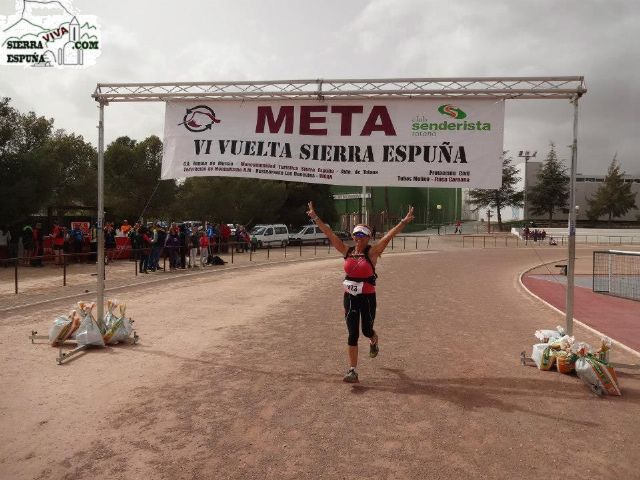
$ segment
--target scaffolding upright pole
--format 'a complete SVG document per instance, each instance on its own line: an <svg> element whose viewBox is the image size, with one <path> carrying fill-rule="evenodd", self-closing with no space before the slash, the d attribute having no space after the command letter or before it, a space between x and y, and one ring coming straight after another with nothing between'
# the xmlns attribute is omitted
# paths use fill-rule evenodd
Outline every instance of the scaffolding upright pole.
<svg viewBox="0 0 640 480"><path fill-rule="evenodd" d="M528 186L527 177L527 172L528 156L525 156L524 177L524 186L523 213L524 226L526 227L527 225L527 190Z"/></svg>
<svg viewBox="0 0 640 480"><path fill-rule="evenodd" d="M568 246L567 279L566 306L566 331L569 336L573 334L574 289L575 265L576 216L575 199L575 189L577 165L577 144L578 122L578 106L579 94L576 94L572 101L574 105L573 136L570 177L570 186L568 231L569 229Z"/></svg>
<svg viewBox="0 0 640 480"><path fill-rule="evenodd" d="M104 246L104 232L103 228L104 216L104 110L105 102L100 101L99 106L98 145L98 188L97 211L96 233L97 237L97 318L104 318L104 287L105 269Z"/></svg>
<svg viewBox="0 0 640 480"><path fill-rule="evenodd" d="M361 222L364 224L368 224L368 215L366 202L367 192L367 188L364 184L362 187L362 202L361 206L362 212L362 217Z"/></svg>

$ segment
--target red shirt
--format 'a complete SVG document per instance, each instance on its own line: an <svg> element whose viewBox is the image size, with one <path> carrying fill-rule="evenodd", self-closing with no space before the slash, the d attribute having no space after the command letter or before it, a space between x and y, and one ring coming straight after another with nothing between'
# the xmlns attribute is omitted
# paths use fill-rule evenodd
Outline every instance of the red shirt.
<svg viewBox="0 0 640 480"><path fill-rule="evenodd" d="M357 255L353 256L353 253L344 260L344 270L347 276L357 279L361 279L364 280L374 275L374 270L371 264L367 260L364 255ZM368 294L369 293L375 293L375 286L365 282L364 284L362 293Z"/></svg>
<svg viewBox="0 0 640 480"><path fill-rule="evenodd" d="M53 238L54 245L59 246L65 245L64 244L64 234L61 226L54 226L52 234Z"/></svg>

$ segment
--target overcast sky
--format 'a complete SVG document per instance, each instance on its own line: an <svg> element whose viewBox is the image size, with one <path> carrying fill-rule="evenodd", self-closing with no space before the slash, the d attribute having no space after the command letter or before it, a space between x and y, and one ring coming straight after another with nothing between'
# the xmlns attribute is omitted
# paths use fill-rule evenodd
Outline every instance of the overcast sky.
<svg viewBox="0 0 640 480"><path fill-rule="evenodd" d="M578 166L579 173L604 174L615 152L626 173L640 175L640 1L590 0L483 1L371 0L278 1L206 0L171 1L145 0L74 0L73 7L84 14L97 15L102 31L102 53L95 65L82 70L28 69L0 65L0 96L11 96L14 107L54 118L57 127L80 134L97 145L97 108L90 96L98 82L211 81L329 78L350 78L585 75L588 92L580 102ZM572 135L572 107L566 100L522 100L506 102L505 148L516 156L521 149L536 150L543 159L554 140L560 157L569 160ZM163 135L163 104L111 104L106 109L106 142L124 134L140 140L151 134ZM0 16L15 14L15 0L0 0Z"/></svg>

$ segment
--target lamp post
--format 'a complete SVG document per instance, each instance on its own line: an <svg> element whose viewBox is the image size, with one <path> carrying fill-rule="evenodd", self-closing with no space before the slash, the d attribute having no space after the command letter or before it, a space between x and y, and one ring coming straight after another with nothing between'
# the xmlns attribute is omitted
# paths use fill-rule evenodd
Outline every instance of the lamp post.
<svg viewBox="0 0 640 480"><path fill-rule="evenodd" d="M430 189L431 188L427 187L427 202L426 219L425 221L427 225L427 229L429 224L430 216Z"/></svg>
<svg viewBox="0 0 640 480"><path fill-rule="evenodd" d="M440 229L442 222L442 206L441 204L437 204L436 207L439 212L440 220L438 224L438 235L440 235Z"/></svg>
<svg viewBox="0 0 640 480"><path fill-rule="evenodd" d="M525 159L524 180L524 187L523 218L526 225L528 211L527 210L527 190L528 186L527 175L527 164L530 158L536 158L537 151L532 152L528 151L519 151L518 157Z"/></svg>

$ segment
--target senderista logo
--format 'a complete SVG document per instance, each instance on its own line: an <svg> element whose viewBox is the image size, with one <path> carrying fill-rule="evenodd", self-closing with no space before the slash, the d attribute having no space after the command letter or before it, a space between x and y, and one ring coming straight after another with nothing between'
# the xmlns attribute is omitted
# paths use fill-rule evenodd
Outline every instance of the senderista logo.
<svg viewBox="0 0 640 480"><path fill-rule="evenodd" d="M468 131L487 132L491 131L491 122L472 119L463 120L467 118L466 112L452 104L443 104L436 109L442 116L433 115L437 118L431 118L426 114L420 114L411 119L411 126L412 136L424 136L437 137L439 131ZM449 120L445 117L451 117Z"/></svg>
<svg viewBox="0 0 640 480"><path fill-rule="evenodd" d="M444 104L439 107L438 110L441 114L450 116L452 118L461 120L467 117L467 114L462 110L450 104Z"/></svg>

